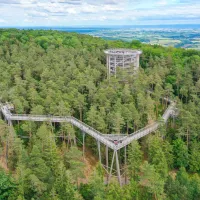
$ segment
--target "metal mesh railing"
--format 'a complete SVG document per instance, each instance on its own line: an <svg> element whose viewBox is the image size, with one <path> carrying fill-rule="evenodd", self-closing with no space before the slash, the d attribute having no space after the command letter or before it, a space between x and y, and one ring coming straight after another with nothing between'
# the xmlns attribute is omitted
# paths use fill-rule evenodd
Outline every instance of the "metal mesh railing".
<svg viewBox="0 0 200 200"><path fill-rule="evenodd" d="M155 122L129 135L125 135L121 134L120 135L110 134L104 134L98 131L92 127L74 117L70 116L59 116L39 115L15 114L12 114L9 109L6 105L0 104L0 107L2 112L6 119L11 121L14 120L22 120L27 121L25 120L40 121L63 122L69 122L94 138L98 140L109 147L116 150L116 149L120 149L131 143L133 140L137 140L154 131L159 127L160 123L161 122ZM162 116L162 117L165 123L166 122L175 109L175 102L170 101L171 103L166 110ZM114 141L116 139L121 140L117 145L110 141L113 138Z"/></svg>

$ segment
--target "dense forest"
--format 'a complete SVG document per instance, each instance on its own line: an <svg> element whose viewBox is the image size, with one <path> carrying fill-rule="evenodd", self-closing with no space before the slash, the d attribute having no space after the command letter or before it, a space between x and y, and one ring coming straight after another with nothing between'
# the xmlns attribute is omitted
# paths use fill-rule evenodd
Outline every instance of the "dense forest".
<svg viewBox="0 0 200 200"><path fill-rule="evenodd" d="M137 141L128 146L128 162L126 170L129 182L121 187L114 178L109 185L105 184L105 172L97 161L93 164L92 170L86 175L85 170L88 164L84 158L81 149L81 134L78 129L67 123L60 124L56 123L26 122L13 123L15 132L1 119L0 124L0 199L5 200L132 200L196 200L200 199L200 86L200 51L171 48L167 48L156 45L149 45L134 41L130 43L121 41L109 41L81 34L54 31L32 30L0 29L0 102L11 102L14 106L14 113L41 114L67 116L71 115L86 123L105 134L129 134L159 119L167 106L165 102L160 99L161 96L176 100L179 113L178 117L170 120L157 131ZM143 52L140 63L141 67L136 75L129 75L119 72L120 76L107 78L106 59L103 51L109 48L120 48L141 49ZM89 154L97 158L96 142L90 137L86 135L86 148ZM101 148L103 155L105 150Z"/></svg>

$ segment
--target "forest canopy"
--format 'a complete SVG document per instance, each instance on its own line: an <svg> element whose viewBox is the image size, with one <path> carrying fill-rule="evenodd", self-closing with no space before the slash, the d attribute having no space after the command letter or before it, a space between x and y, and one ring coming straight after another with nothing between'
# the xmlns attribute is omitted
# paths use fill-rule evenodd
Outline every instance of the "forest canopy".
<svg viewBox="0 0 200 200"><path fill-rule="evenodd" d="M134 141L128 148L128 163L125 167L129 183L120 188L115 179L108 185L104 184L105 173L96 160L88 176L85 171L88 165L87 158L83 158L80 141L81 132L68 123L59 124L26 122L13 123L15 134L4 122L0 121L0 181L0 199L19 200L64 200L81 199L90 200L113 199L117 200L126 199L159 200L200 199L200 153L200 125L199 121L200 113L200 51L143 44L134 40L130 43L121 41L111 41L80 34L54 31L34 30L0 29L0 102L11 102L15 107L14 113L23 114L73 116L105 134L129 134L147 125L159 120L167 105L160 97L165 97L176 100L179 113L178 117L170 120L156 132L138 141ZM141 56L140 68L136 76L128 75L119 70L119 76L107 80L106 60L104 50L110 48L121 48L140 49L144 52ZM87 151L97 157L96 142L91 137L86 137L86 145ZM62 134L62 138L54 138ZM105 149L101 149L105 155ZM112 155L109 153L110 160Z"/></svg>

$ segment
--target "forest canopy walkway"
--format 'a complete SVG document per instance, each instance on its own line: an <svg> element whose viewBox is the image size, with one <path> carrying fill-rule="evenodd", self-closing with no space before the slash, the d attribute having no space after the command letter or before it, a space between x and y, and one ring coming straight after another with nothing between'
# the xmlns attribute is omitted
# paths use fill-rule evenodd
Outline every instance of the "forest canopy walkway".
<svg viewBox="0 0 200 200"><path fill-rule="evenodd" d="M84 133L86 133L97 140L99 142L116 151L126 146L132 142L133 140L137 140L157 130L162 123L166 123L170 116L174 115L175 113L175 109L176 103L168 99L169 105L167 109L162 116L162 122L158 121L139 130L129 135L125 135L121 134L122 135L108 134L103 134L90 126L71 116L61 116L39 115L34 115L16 114L12 114L11 111L11 107L7 104L0 104L0 108L2 113L4 117L8 122L17 121L24 121L53 122L58 122L62 123L65 122L70 123L81 130Z"/></svg>

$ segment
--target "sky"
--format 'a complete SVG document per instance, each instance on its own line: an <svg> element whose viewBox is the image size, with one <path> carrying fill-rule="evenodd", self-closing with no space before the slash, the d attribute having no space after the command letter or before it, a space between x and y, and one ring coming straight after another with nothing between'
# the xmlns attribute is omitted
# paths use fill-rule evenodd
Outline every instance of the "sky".
<svg viewBox="0 0 200 200"><path fill-rule="evenodd" d="M0 0L0 26L14 26L12 27L20 26L81 26L108 25L106 26L115 25L154 25L163 24L161 25L170 24L200 24L200 0Z"/></svg>

